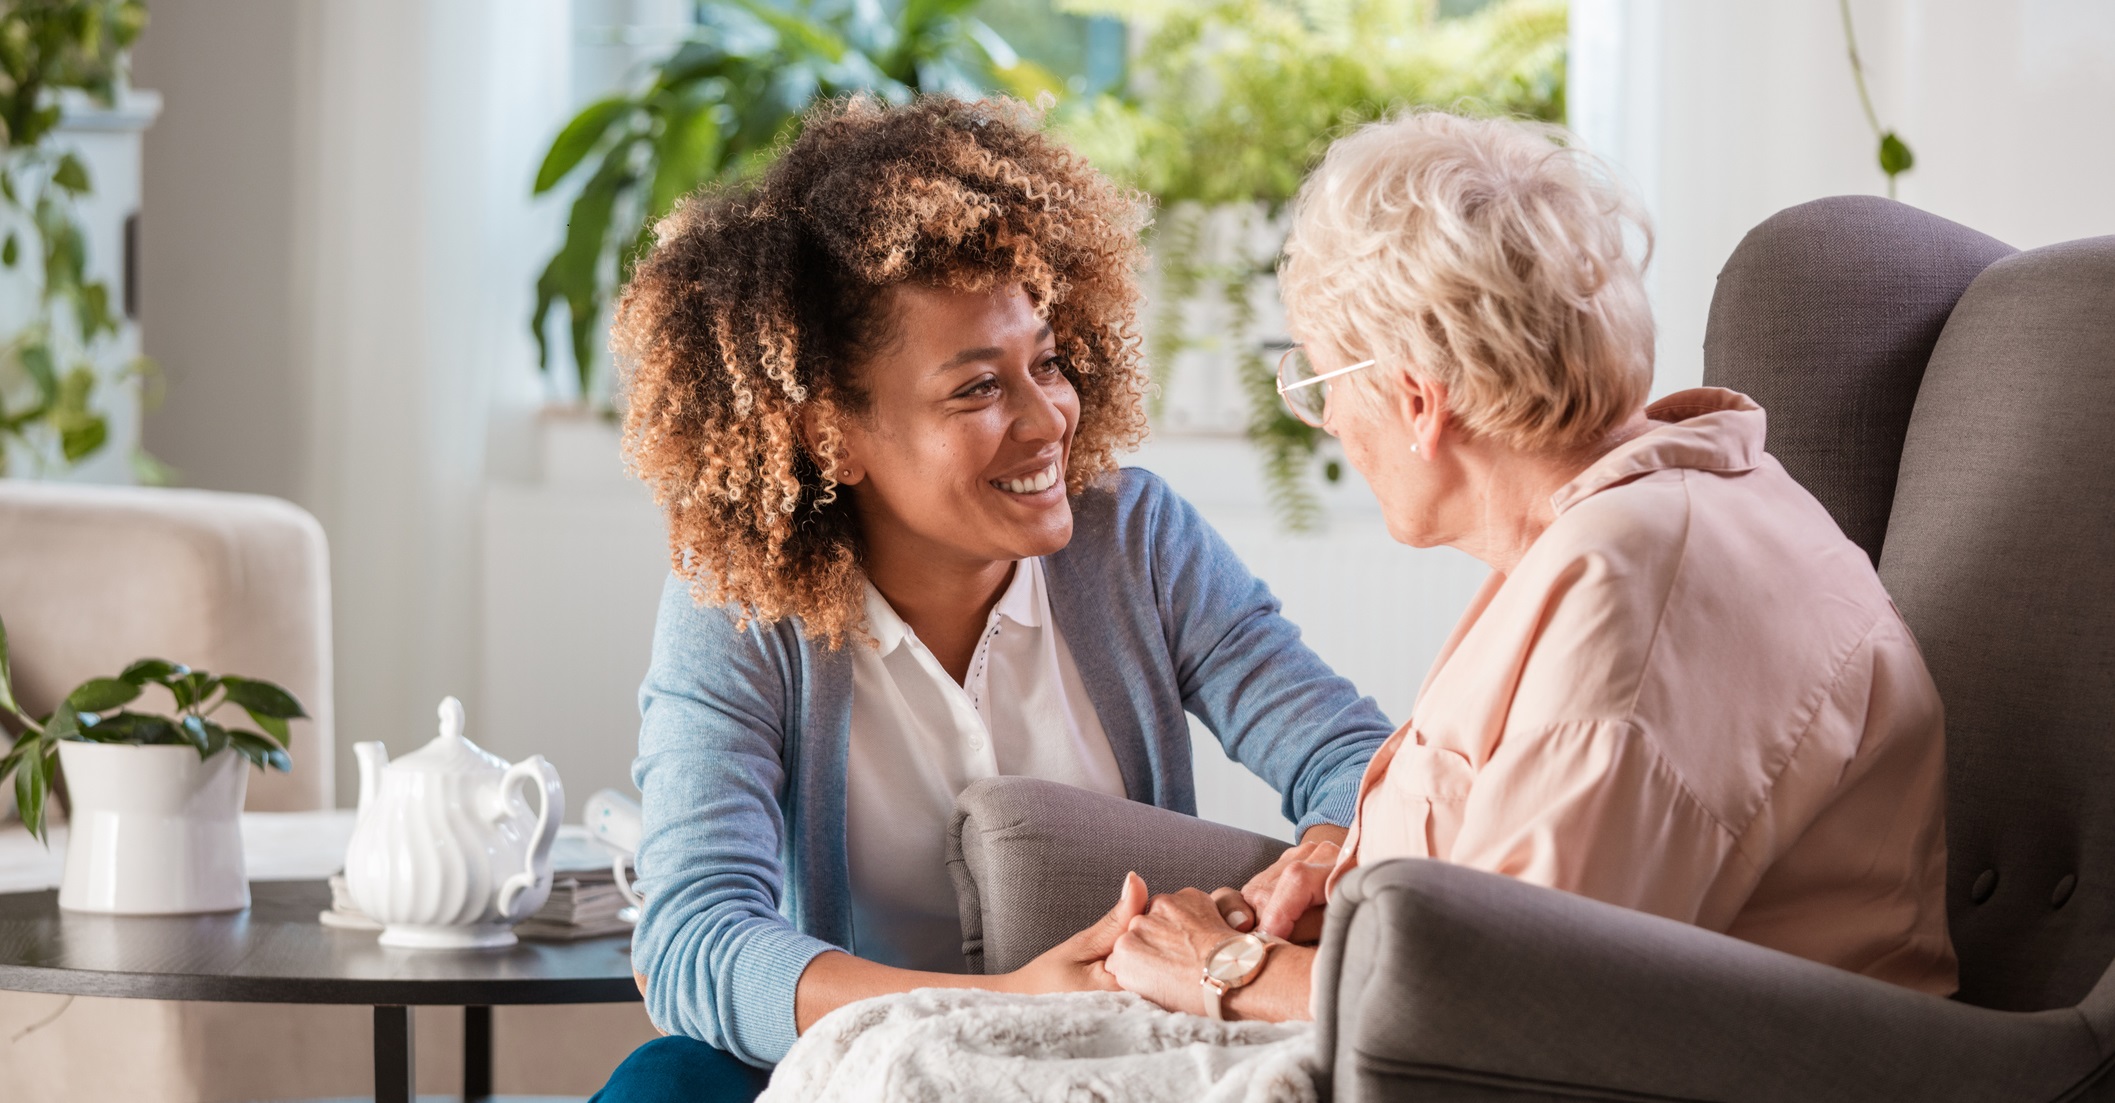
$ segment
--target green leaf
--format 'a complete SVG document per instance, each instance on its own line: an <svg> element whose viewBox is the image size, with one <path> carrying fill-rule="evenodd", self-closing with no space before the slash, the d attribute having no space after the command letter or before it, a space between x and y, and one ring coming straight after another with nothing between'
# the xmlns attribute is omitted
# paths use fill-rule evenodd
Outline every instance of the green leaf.
<svg viewBox="0 0 2115 1103"><path fill-rule="evenodd" d="M159 659L149 658L139 660L128 666L119 676L123 680L142 686L148 683L166 684L169 679L189 673L189 667Z"/></svg>
<svg viewBox="0 0 2115 1103"><path fill-rule="evenodd" d="M196 714L187 714L181 718L178 725L186 738L198 752L201 758L209 757L213 739L208 728L217 727Z"/></svg>
<svg viewBox="0 0 2115 1103"><path fill-rule="evenodd" d="M42 725L45 738L54 743L60 740L79 737L82 731L80 715L68 704L63 701L58 708L44 720Z"/></svg>
<svg viewBox="0 0 2115 1103"><path fill-rule="evenodd" d="M80 736L93 742L144 745L178 743L186 743L190 741L174 722L163 716L134 712L128 710L104 717L92 726L81 730Z"/></svg>
<svg viewBox="0 0 2115 1103"><path fill-rule="evenodd" d="M68 695L66 703L79 713L100 713L123 705L138 697L142 687L137 683L119 678L96 678L83 683Z"/></svg>
<svg viewBox="0 0 2115 1103"><path fill-rule="evenodd" d="M12 691L8 641L4 621L0 619L0 708L28 723L28 719L21 711Z"/></svg>
<svg viewBox="0 0 2115 1103"><path fill-rule="evenodd" d="M17 233L10 232L5 237L4 244L0 244L0 265L10 268L14 267L19 259L20 248Z"/></svg>
<svg viewBox="0 0 2115 1103"><path fill-rule="evenodd" d="M38 391L40 411L57 403L60 389L57 375L49 347L39 341L24 346L19 354L19 361Z"/></svg>
<svg viewBox="0 0 2115 1103"><path fill-rule="evenodd" d="M291 770L291 760L287 752L259 734L241 729L233 729L228 734L233 747L260 768L271 768L285 773Z"/></svg>
<svg viewBox="0 0 2115 1103"><path fill-rule="evenodd" d="M658 218L672 209L677 200L717 175L722 146L719 126L714 114L714 104L706 103L680 109L670 115L655 144L656 164L649 200L649 220Z"/></svg>
<svg viewBox="0 0 2115 1103"><path fill-rule="evenodd" d="M636 109L636 105L629 97L615 96L591 103L571 119L555 138L537 174L531 194L541 195L555 186L578 166L614 125Z"/></svg>
<svg viewBox="0 0 2115 1103"><path fill-rule="evenodd" d="M1909 147L1891 130L1881 136L1878 154L1879 164L1885 174L1892 178L1914 167L1914 156Z"/></svg>
<svg viewBox="0 0 2115 1103"><path fill-rule="evenodd" d="M107 423L101 416L94 416L87 420L61 429L61 451L67 463L76 463L100 450L107 441L108 435Z"/></svg>
<svg viewBox="0 0 2115 1103"><path fill-rule="evenodd" d="M206 671L191 670L180 678L172 679L170 687L177 697L180 709L201 708L221 681Z"/></svg>
<svg viewBox="0 0 2115 1103"><path fill-rule="evenodd" d="M731 0L734 4L769 26L780 35L782 44L825 59L833 63L841 61L848 48L846 42L825 24L802 15L777 9L760 0Z"/></svg>
<svg viewBox="0 0 2115 1103"><path fill-rule="evenodd" d="M109 308L109 295L107 287L102 282L89 282L80 287L76 303L76 319L84 342L92 342L103 333L116 333L118 326L117 320Z"/></svg>
<svg viewBox="0 0 2115 1103"><path fill-rule="evenodd" d="M17 808L25 828L40 841L47 841L44 805L50 782L47 761L42 753L33 753L18 761L15 771L15 794Z"/></svg>
<svg viewBox="0 0 2115 1103"><path fill-rule="evenodd" d="M90 178L85 165L72 152L62 155L52 176L52 183L74 195L82 195L91 190Z"/></svg>
<svg viewBox="0 0 2115 1103"><path fill-rule="evenodd" d="M205 735L205 744L201 752L203 757L209 758L228 748L230 744L230 734L228 730L210 720L198 719L199 726L203 728Z"/></svg>
<svg viewBox="0 0 2115 1103"><path fill-rule="evenodd" d="M243 708L254 716L260 715L280 719L307 718L306 714L298 700L284 688L270 681L225 675L220 681L226 692L226 700Z"/></svg>
<svg viewBox="0 0 2115 1103"><path fill-rule="evenodd" d="M290 746L290 730L286 719L258 713L246 709L245 711L253 721L270 734L283 746Z"/></svg>

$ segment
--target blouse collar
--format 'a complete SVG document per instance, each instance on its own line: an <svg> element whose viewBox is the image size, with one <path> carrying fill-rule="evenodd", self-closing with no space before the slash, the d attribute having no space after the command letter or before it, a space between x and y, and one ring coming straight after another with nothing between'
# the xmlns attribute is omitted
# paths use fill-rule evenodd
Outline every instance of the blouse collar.
<svg viewBox="0 0 2115 1103"><path fill-rule="evenodd" d="M1749 470L1760 464L1764 456L1766 414L1751 398L1732 390L1705 387L1681 391L1648 406L1646 414L1659 425L1617 446L1552 495L1551 504L1558 515L1597 492L1637 477L1670 468L1732 473Z"/></svg>

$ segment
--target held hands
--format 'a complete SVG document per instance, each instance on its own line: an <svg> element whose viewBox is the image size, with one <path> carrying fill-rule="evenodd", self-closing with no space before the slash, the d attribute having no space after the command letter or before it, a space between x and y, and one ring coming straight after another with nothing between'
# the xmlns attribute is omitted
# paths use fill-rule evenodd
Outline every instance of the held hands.
<svg viewBox="0 0 2115 1103"><path fill-rule="evenodd" d="M1203 1015L1205 1009L1200 981L1206 961L1217 947L1238 933L1223 917L1222 908L1240 907L1240 897L1229 888L1210 895L1191 887L1174 894L1154 897L1145 912L1130 921L1128 930L1117 939L1106 963L1107 970L1124 990L1136 993L1169 1010Z"/></svg>
<svg viewBox="0 0 2115 1103"><path fill-rule="evenodd" d="M1027 994L1075 991L1117 991L1118 983L1105 964L1120 937L1148 907L1147 884L1135 873L1128 873L1116 905L1102 919L1007 976L1006 990Z"/></svg>

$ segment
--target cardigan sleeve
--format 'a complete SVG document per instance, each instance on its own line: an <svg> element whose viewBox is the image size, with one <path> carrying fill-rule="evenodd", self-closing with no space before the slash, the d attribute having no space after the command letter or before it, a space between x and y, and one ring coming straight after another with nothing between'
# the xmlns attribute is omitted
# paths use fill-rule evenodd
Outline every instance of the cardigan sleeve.
<svg viewBox="0 0 2115 1103"><path fill-rule="evenodd" d="M1301 834L1318 823L1350 824L1365 765L1394 729L1373 700L1336 673L1302 641L1298 627L1281 615L1279 603L1195 508L1156 477L1138 472L1147 522L1156 594L1185 709L1203 721L1232 757L1272 785L1283 796L1282 811Z"/></svg>
<svg viewBox="0 0 2115 1103"><path fill-rule="evenodd" d="M816 955L837 947L799 932L778 910L786 889L782 853L789 656L773 648L777 636L754 627L739 633L726 610L694 606L684 580L671 576L663 591L648 674L639 695L642 720L633 777L643 797L643 838L637 860L644 903L634 937L633 966L646 977L646 1005L652 1020L661 1031L698 1038L752 1065L767 1066L780 1060L795 1040L794 995L800 975Z"/></svg>

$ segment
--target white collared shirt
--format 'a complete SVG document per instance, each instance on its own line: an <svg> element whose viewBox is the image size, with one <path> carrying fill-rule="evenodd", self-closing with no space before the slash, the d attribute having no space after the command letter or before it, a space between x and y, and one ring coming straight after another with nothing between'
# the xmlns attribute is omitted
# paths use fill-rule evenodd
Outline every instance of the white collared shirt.
<svg viewBox="0 0 2115 1103"><path fill-rule="evenodd" d="M956 896L945 862L945 841L957 794L972 781L1000 775L1037 777L1120 797L1126 794L1116 759L1050 609L1041 561L1022 559L987 622L962 684L958 685L870 582L865 586L868 629L880 646L851 642L854 681L847 786L847 827L856 947L859 956L893 966L954 973L964 970Z"/></svg>

